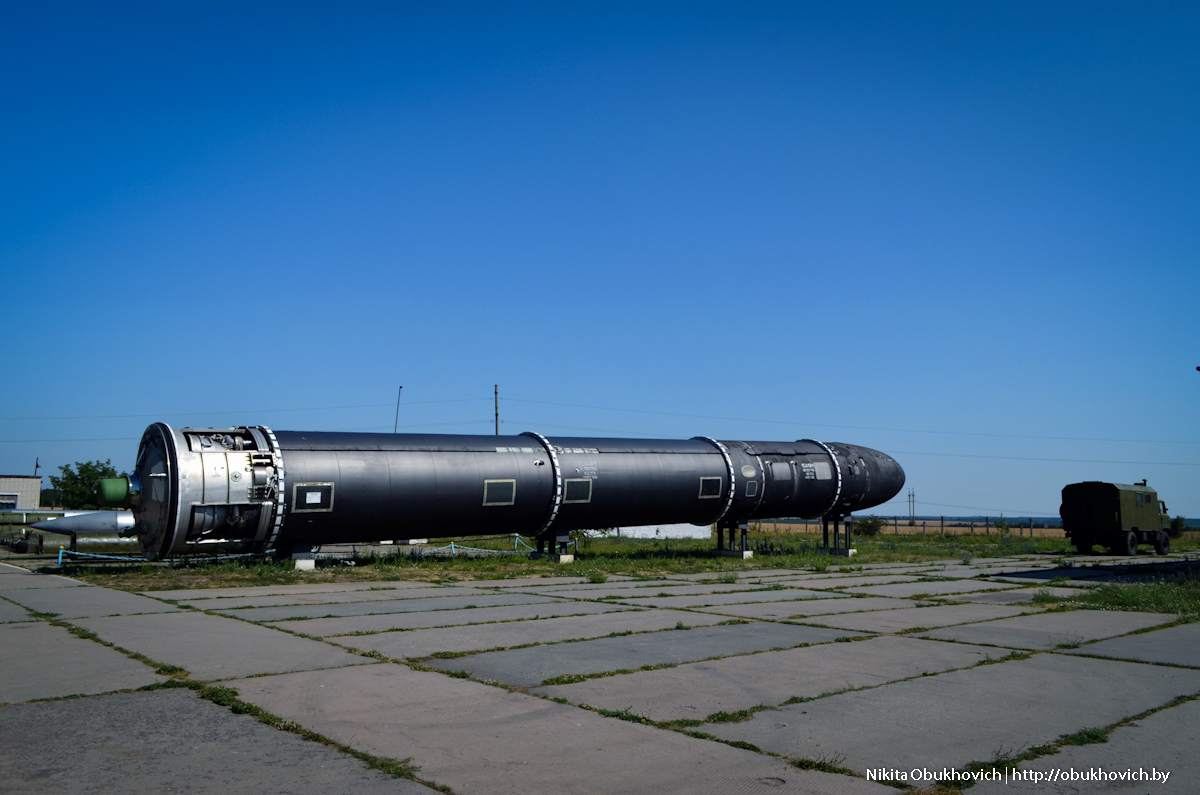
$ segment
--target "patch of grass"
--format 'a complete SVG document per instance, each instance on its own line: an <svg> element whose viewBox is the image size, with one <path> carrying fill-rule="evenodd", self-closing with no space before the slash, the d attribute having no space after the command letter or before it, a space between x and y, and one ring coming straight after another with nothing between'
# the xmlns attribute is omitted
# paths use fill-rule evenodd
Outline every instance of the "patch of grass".
<svg viewBox="0 0 1200 795"><path fill-rule="evenodd" d="M433 653L429 656L436 659L454 659L468 656L474 652L460 651L438 651Z"/></svg>
<svg viewBox="0 0 1200 795"><path fill-rule="evenodd" d="M1081 590L1080 594L1058 601L1092 609L1116 610L1175 614L1185 621L1200 621L1200 576L1189 574L1176 576L1145 582L1119 583L1107 583ZM1035 595L1035 603L1040 601Z"/></svg>
<svg viewBox="0 0 1200 795"><path fill-rule="evenodd" d="M717 582L723 584L733 584L738 582L739 577L738 572L734 571L721 573L716 579Z"/></svg>
<svg viewBox="0 0 1200 795"><path fill-rule="evenodd" d="M1058 743L1062 745L1077 746L1104 743L1108 742L1108 732L1103 728L1087 728L1073 734L1060 737Z"/></svg>
<svg viewBox="0 0 1200 795"><path fill-rule="evenodd" d="M547 686L573 684L589 680L589 676L578 674L565 674L545 679L541 682L541 686Z"/></svg>
<svg viewBox="0 0 1200 795"><path fill-rule="evenodd" d="M742 619L732 619L719 622L714 626L731 625L735 625L746 624L750 623L749 621Z"/></svg>
<svg viewBox="0 0 1200 795"><path fill-rule="evenodd" d="M724 723L743 722L751 719L756 712L766 709L765 705L758 705L757 707L730 712L721 711L711 714L705 718L705 722L710 723Z"/></svg>
<svg viewBox="0 0 1200 795"><path fill-rule="evenodd" d="M608 582L608 576L606 573L598 571L589 571L586 575L586 580L590 583L599 584Z"/></svg>
<svg viewBox="0 0 1200 795"><path fill-rule="evenodd" d="M679 630L687 630L691 628L682 622L682 619L675 624L674 629Z"/></svg>

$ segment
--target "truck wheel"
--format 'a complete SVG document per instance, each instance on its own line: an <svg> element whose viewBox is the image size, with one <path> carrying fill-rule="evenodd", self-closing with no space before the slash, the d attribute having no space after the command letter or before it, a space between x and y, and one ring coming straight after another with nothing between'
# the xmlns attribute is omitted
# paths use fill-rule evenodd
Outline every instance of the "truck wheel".
<svg viewBox="0 0 1200 795"><path fill-rule="evenodd" d="M1169 554L1170 550L1170 539L1167 533L1163 531L1160 531L1156 534L1154 546L1156 554L1163 555Z"/></svg>
<svg viewBox="0 0 1200 795"><path fill-rule="evenodd" d="M1137 534L1132 531L1126 531L1122 533L1118 533L1116 542L1112 548L1114 554L1120 555L1135 556L1137 553L1138 541Z"/></svg>

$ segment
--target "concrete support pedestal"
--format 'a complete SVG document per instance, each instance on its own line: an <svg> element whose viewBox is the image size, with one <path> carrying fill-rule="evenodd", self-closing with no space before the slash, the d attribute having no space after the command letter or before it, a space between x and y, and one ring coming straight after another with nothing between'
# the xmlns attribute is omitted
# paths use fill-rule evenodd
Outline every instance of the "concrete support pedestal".
<svg viewBox="0 0 1200 795"><path fill-rule="evenodd" d="M534 552L529 555L531 560L548 560L557 563L573 563L575 558L574 554L568 553L548 553Z"/></svg>
<svg viewBox="0 0 1200 795"><path fill-rule="evenodd" d="M292 558L294 562L294 566L297 571L311 571L315 569L315 555L311 546L303 545L298 545L293 547Z"/></svg>
<svg viewBox="0 0 1200 795"><path fill-rule="evenodd" d="M744 560L748 560L753 558L753 551L749 550L714 550L713 552L714 556L725 557L732 557Z"/></svg>
<svg viewBox="0 0 1200 795"><path fill-rule="evenodd" d="M849 557L855 555L857 551L855 548L826 548L817 550L818 552L831 555Z"/></svg>

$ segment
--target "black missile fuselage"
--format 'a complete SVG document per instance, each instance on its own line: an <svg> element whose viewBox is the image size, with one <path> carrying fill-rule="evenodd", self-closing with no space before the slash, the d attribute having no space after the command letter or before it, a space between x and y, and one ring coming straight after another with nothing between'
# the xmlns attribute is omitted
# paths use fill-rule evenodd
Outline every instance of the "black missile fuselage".
<svg viewBox="0 0 1200 795"><path fill-rule="evenodd" d="M724 524L783 517L840 517L881 504L900 492L905 473L891 457L871 449L838 443L717 441L712 439L666 440L544 437L533 432L516 436L417 435L274 431L262 426L221 429L174 429L160 423L149 426L143 437L130 487L142 550L151 560L187 552L287 550L294 546L502 533L551 538L573 530L674 523Z"/></svg>

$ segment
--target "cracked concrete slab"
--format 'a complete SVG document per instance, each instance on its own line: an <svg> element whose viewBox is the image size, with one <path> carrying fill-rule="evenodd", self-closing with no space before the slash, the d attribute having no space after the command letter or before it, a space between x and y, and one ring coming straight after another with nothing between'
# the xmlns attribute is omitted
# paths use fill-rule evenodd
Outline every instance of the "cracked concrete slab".
<svg viewBox="0 0 1200 795"><path fill-rule="evenodd" d="M166 680L147 666L99 643L74 636L67 629L44 622L0 624L0 703L98 693L141 687Z"/></svg>
<svg viewBox="0 0 1200 795"><path fill-rule="evenodd" d="M786 648L805 643L824 643L849 635L843 631L774 623L755 622L748 624L710 626L680 631L667 631L477 654L461 658L429 661L428 666L450 671L466 671L478 679L498 681L517 686L534 686L557 676L594 674L609 671L634 669L650 665L679 664L713 657L737 655L777 648Z"/></svg>
<svg viewBox="0 0 1200 795"><path fill-rule="evenodd" d="M1026 659L1008 661L899 682L760 712L744 723L710 725L704 730L723 739L749 742L762 749L794 757L830 761L861 773L870 768L900 769L958 767L1049 742L1087 727L1105 726L1200 690L1200 671L1052 654L1038 654Z"/></svg>
<svg viewBox="0 0 1200 795"><path fill-rule="evenodd" d="M1190 623L1089 644L1078 649L1065 652L1109 657L1155 663L1195 667L1200 667L1200 623Z"/></svg>
<svg viewBox="0 0 1200 795"><path fill-rule="evenodd" d="M82 619L71 622L94 632L105 641L141 654L158 663L181 666L199 680L207 680L369 663L369 659L319 641L297 637L276 630L226 618L188 611L173 613Z"/></svg>
<svg viewBox="0 0 1200 795"><path fill-rule="evenodd" d="M362 668L292 674L231 682L243 699L267 711L367 753L394 758L412 757L422 776L453 789L457 795L500 795L545 792L549 793L663 795L676 793L777 791L818 795L884 795L894 791L859 779L796 768L779 759L638 724L605 718L595 713L519 693L395 665L384 664Z"/></svg>
<svg viewBox="0 0 1200 795"><path fill-rule="evenodd" d="M177 612L181 609L156 600L121 591L91 586L76 588L61 588L0 591L1 596L39 613L52 613L64 619L143 613L156 613Z"/></svg>
<svg viewBox="0 0 1200 795"><path fill-rule="evenodd" d="M850 643L836 643L679 665L675 667L593 679L574 684L539 687L530 692L553 698L564 698L572 703L614 710L627 710L655 721L686 719L702 720L716 712L735 712L761 705L776 706L792 698L813 698L839 690L876 686L900 679L975 665L986 660L1004 657L1006 650L889 636Z"/></svg>
<svg viewBox="0 0 1200 795"><path fill-rule="evenodd" d="M230 611L214 610L219 613L233 615L242 620L258 622L278 621L292 619L356 616L389 613L454 610L476 607L528 604L548 604L564 601L546 596L515 593L482 593L431 596L427 598L311 605L247 608Z"/></svg>
<svg viewBox="0 0 1200 795"><path fill-rule="evenodd" d="M845 614L809 617L803 621L825 626L871 632L894 633L922 628L928 629L972 622L979 622L1022 615L1042 608L971 604L961 605L935 606Z"/></svg>
<svg viewBox="0 0 1200 795"><path fill-rule="evenodd" d="M426 657L436 652L464 652L517 646L534 643L553 643L569 640L603 637L615 632L650 632L675 628L680 622L686 626L703 626L719 623L723 617L668 610L631 611L613 613L465 626L334 638L333 642L356 649L377 651L391 658Z"/></svg>
<svg viewBox="0 0 1200 795"><path fill-rule="evenodd" d="M528 605L507 605L469 609L380 614L367 616L312 619L282 622L278 625L289 631L320 637L328 637L353 633L374 633L525 620L566 616L603 614L638 610L625 605L600 602L561 601Z"/></svg>
<svg viewBox="0 0 1200 795"><path fill-rule="evenodd" d="M1113 795L1140 795L1151 791L1155 795L1194 795L1200 775L1200 762L1195 751L1200 745L1200 702L1193 701L1163 710L1112 731L1104 744L1063 747L1058 754L1021 763L1020 770L1037 771L1052 775L1056 769L1060 776L1072 770L1081 773L1094 770L1119 773L1125 771L1166 772L1170 774L1166 781L1149 782L1130 779L1106 781L983 782L971 788L972 795Z"/></svg>
<svg viewBox="0 0 1200 795"><path fill-rule="evenodd" d="M174 689L140 693L125 693L71 700L14 705L0 709L0 745L11 750L0 756L0 780L7 795L100 795L117 792L140 795L185 791L197 795L227 795L231 793L289 793L293 795L413 795L436 792L416 782L396 778L368 768L361 761L328 747L267 726L249 717L200 699L189 690ZM12 749L34 750L14 753Z"/></svg>
<svg viewBox="0 0 1200 795"><path fill-rule="evenodd" d="M946 628L927 633L922 633L922 637L988 645L995 645L1015 648L1049 650L1122 635L1173 621L1176 617L1161 614L1116 611L1074 610L1029 615L978 624Z"/></svg>

